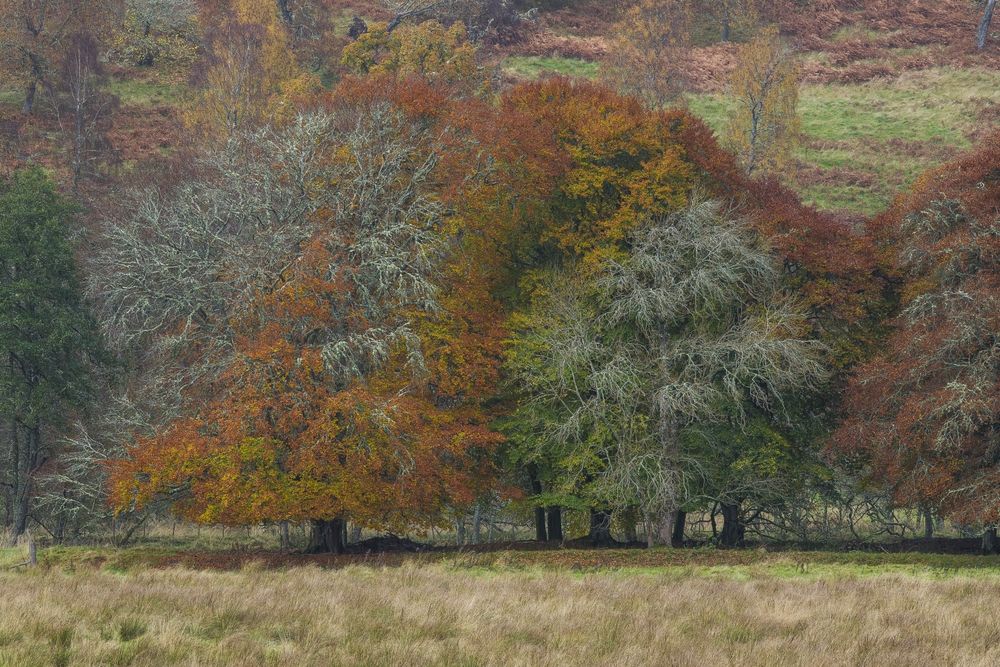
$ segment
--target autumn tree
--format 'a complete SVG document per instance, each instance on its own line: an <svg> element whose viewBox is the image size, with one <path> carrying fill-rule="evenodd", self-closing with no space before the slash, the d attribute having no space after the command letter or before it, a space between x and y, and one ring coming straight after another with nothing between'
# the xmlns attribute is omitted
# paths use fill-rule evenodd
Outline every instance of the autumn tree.
<svg viewBox="0 0 1000 667"><path fill-rule="evenodd" d="M739 64L733 74L731 85L733 107L725 137L725 144L735 153L748 176L756 176L766 173L779 174L788 166L799 137L798 97L799 71L789 50L783 45L776 27L762 29L759 35L741 49Z"/></svg>
<svg viewBox="0 0 1000 667"><path fill-rule="evenodd" d="M196 521L238 524L285 520L313 520L315 549L339 550L344 519L375 527L399 529L439 521L444 507L470 503L496 440L472 403L450 389L451 368L434 337L455 317L436 278L450 252L442 205L433 194L432 181L442 160L436 139L408 122L393 106L378 103L340 112L303 115L283 130L261 129L226 150L247 151L219 158L215 179L198 178L161 204L153 193L143 194L134 216L111 224L103 263L107 282L94 286L103 293L109 331L121 342L148 340L159 345L166 369L181 393L196 398L185 413L138 443L112 478L113 499L120 509L177 493L176 511Z"/></svg>
<svg viewBox="0 0 1000 667"><path fill-rule="evenodd" d="M686 464L682 439L705 434L705 425L723 421L739 427L750 409L778 410L786 393L807 389L824 376L818 343L810 339L802 312L780 293L780 272L775 261L743 221L731 218L717 202L698 203L674 217L651 221L633 233L629 255L610 260L598 276L594 290L564 275L543 306L538 325L529 322L516 342L511 357L516 379L527 388L529 410L538 418L536 446L558 450L570 488L585 486L615 507L638 507L647 522L647 540L672 541L674 514L688 494L682 489L700 466Z"/></svg>
<svg viewBox="0 0 1000 667"><path fill-rule="evenodd" d="M794 194L770 181L750 180L729 154L719 148L707 126L682 111L651 112L638 103L591 84L554 80L517 86L505 95L505 108L527 113L541 129L548 128L570 160L547 207L535 214L514 262L520 274L510 327L527 335L520 356L530 352L536 334L554 326L552 299L558 304L589 302L568 298L594 282L611 261L625 262L638 232L650 220L667 220L689 206L693 192L699 191L734 205L759 237L769 245L780 268L780 293L793 296L810 327L803 339L822 343L822 366L833 370L833 387L875 341L869 318L881 302L883 288L866 235L800 204ZM799 403L809 392L799 392L792 401L786 396L781 410L771 412L749 404L728 407L727 416L745 414L745 427L735 418L712 423L710 437L681 437L685 459L712 465L712 473L686 485L683 508L696 509L709 496L732 507L732 514L752 519L764 506L774 510L784 484L791 490L804 473L820 467L816 450L827 422L814 416L830 413L830 405L817 397ZM553 417L526 401L503 423L515 464L534 467L544 486L538 503L593 509L599 513L614 503L590 493L599 474L575 475L580 484L563 485L562 450L550 439L540 445L539 436ZM568 282L577 289L551 296L555 286ZM602 462L573 460L574 470ZM586 311L581 321L594 322L594 312ZM516 397L521 383L513 382L509 390Z"/></svg>
<svg viewBox="0 0 1000 667"><path fill-rule="evenodd" d="M694 11L688 3L677 1L642 0L625 6L621 19L613 27L615 38L609 60L610 79L625 93L636 96L655 109L676 101L685 88L685 70L691 45L691 27Z"/></svg>
<svg viewBox="0 0 1000 667"><path fill-rule="evenodd" d="M37 92L40 86L49 82L58 68L59 56L63 53L64 40L69 35L82 30L99 31L109 6L105 3L90 3L85 0L3 0L0 4L0 66L10 82L19 86L23 93L23 112L30 113L34 110Z"/></svg>
<svg viewBox="0 0 1000 667"><path fill-rule="evenodd" d="M391 75L398 76L420 75L432 80L448 83L482 83L484 78L476 60L476 49L468 40L465 26L461 23L455 23L448 29L436 21L427 21L417 25L405 25L390 33L385 25L374 25L342 51L341 63L355 74Z"/></svg>
<svg viewBox="0 0 1000 667"><path fill-rule="evenodd" d="M504 100L504 114L522 114L557 141L563 155L552 163L561 164L557 189L544 206L530 213L510 264L516 268L517 280L508 297L513 315L510 326L521 330L547 318L541 305L554 279L550 272L566 265L578 267L581 275L592 277L608 258L626 251L629 236L641 223L644 215L668 215L687 205L691 191L701 180L678 139L684 122L678 114L651 114L636 99L624 98L600 86L559 79L523 85L509 91ZM539 450L532 414L517 410L502 428L510 440L511 461L524 472L529 490L539 480L544 492L528 491L549 510L557 526L560 505L590 508L595 512L595 540L606 538L606 503L571 485L561 484L561 460L554 449ZM520 400L516 382L511 388L512 401Z"/></svg>
<svg viewBox="0 0 1000 667"><path fill-rule="evenodd" d="M69 415L82 407L89 393L90 362L100 355L99 341L93 320L83 300L68 231L74 208L56 193L54 186L39 169L20 170L0 183L0 352L4 356L0 373L0 415L3 419L5 471L5 524L13 541L27 529L40 471L57 456L57 438Z"/></svg>
<svg viewBox="0 0 1000 667"><path fill-rule="evenodd" d="M128 0L125 5L125 13L120 25L112 32L110 40L110 57L117 61L149 68L162 61L173 63L190 63L195 58L198 39L197 21L198 7L195 0Z"/></svg>
<svg viewBox="0 0 1000 667"><path fill-rule="evenodd" d="M245 129L289 118L294 115L294 96L312 92L318 85L317 80L299 67L291 50L288 32L278 17L271 0L234 0L232 10L222 13L217 27L212 29L208 38L209 56L200 91L187 116L191 125L210 137L225 138Z"/></svg>
<svg viewBox="0 0 1000 667"><path fill-rule="evenodd" d="M108 137L118 99L106 91L106 78L100 61L98 44L90 35L82 33L69 36L67 50L62 59L62 66L54 90L54 101L59 120L67 140L73 192L77 192L83 178L95 173L101 162L113 160L114 150Z"/></svg>
<svg viewBox="0 0 1000 667"><path fill-rule="evenodd" d="M858 370L847 391L843 423L833 439L834 452L864 469L869 481L890 490L897 506L937 507L941 514L966 524L995 525L1000 521L1000 500L995 451L1000 410L997 391L1000 369L997 358L1000 304L1000 254L997 203L1000 199L996 163L1000 142L994 134L975 152L918 180L915 192L875 222L885 251L891 257L900 282L900 307L883 350Z"/></svg>

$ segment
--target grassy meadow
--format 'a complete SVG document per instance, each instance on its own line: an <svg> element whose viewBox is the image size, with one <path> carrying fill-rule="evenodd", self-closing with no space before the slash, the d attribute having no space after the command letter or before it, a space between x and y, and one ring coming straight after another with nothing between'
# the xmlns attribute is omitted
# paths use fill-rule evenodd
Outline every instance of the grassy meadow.
<svg viewBox="0 0 1000 667"><path fill-rule="evenodd" d="M985 111L1000 104L1000 70L937 68L903 73L893 80L880 79L856 84L808 84L801 87L799 106L803 135L797 156L799 164L790 179L806 202L827 210L845 210L870 216L887 208L895 194L905 191L920 174L972 145L974 132L990 125L981 118ZM718 132L725 127L729 104L724 94L690 96L690 109Z"/></svg>
<svg viewBox="0 0 1000 667"><path fill-rule="evenodd" d="M812 665L995 664L1000 660L1000 560L992 557L871 554L777 553L673 550L446 553L402 557L393 562L339 562L269 565L249 555L222 569L177 565L163 549L115 551L74 548L43 551L38 567L9 569L19 552L0 553L7 566L0 575L0 665L404 665Z"/></svg>

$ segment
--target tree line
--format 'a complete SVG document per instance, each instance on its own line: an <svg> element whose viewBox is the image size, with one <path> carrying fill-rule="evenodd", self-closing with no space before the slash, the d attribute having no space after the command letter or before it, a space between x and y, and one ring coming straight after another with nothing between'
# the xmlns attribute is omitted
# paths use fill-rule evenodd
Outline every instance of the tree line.
<svg viewBox="0 0 1000 667"><path fill-rule="evenodd" d="M703 122L674 105L676 80L657 78L684 40L685 3L632 3L622 9L621 60L613 60L608 85L557 78L503 83L482 65L479 50L524 30L533 12L515 2L386 2L383 23L357 20L341 35L320 2L133 0L120 7L77 0L24 0L0 6L26 113L68 113L70 156L60 184L38 166L17 165L0 183L0 400L5 524L14 540L33 522L59 540L107 531L126 541L146 519L168 511L193 522L228 525L309 523L313 551L343 551L347 524L394 532L457 524L485 503L506 503L533 516L537 539L562 540L564 512L585 513L590 543L683 544L689 515L721 515L720 545L742 545L751 531L810 539L810 512L836 503L880 521L894 508L912 508L977 529L997 524L998 370L999 139L995 135L957 163L924 176L911 193L868 224L850 223L802 205L780 182L797 135L797 69L776 28L750 28L759 18L751 2L715 4L722 39L749 31L732 85L735 111L721 144ZM116 106L104 69L111 64L189 69L192 83L183 118L191 145L151 163L116 170L108 133Z"/></svg>

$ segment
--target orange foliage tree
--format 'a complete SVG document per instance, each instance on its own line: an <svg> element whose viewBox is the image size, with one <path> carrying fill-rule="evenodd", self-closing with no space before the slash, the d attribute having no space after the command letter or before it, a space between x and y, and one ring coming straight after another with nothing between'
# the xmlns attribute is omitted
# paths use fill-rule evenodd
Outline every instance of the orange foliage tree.
<svg viewBox="0 0 1000 667"><path fill-rule="evenodd" d="M899 288L899 307L884 351L859 368L846 392L845 417L833 440L833 452L862 467L870 481L890 490L896 503L939 512L967 524L996 525L1000 520L1000 470L995 453L1000 415L1000 365L997 354L1000 325L1000 193L1000 135L993 134L979 149L921 178L912 193L875 221L875 230Z"/></svg>
<svg viewBox="0 0 1000 667"><path fill-rule="evenodd" d="M341 550L343 522L395 530L440 522L444 509L466 505L493 482L493 451L500 437L488 429L482 402L495 391L504 321L496 295L506 282L505 263L495 259L520 219L517 211L545 188L544 159L524 161L524 155L544 154L545 142L515 129L524 119L501 120L484 102L446 103L452 95L421 79L352 80L281 129L257 129L225 149L238 151L206 165L196 185L185 186L166 203L155 194L134 209L155 212L163 243L142 238L145 221L128 218L111 225L107 254L108 282L103 288L109 333L122 345L157 343L162 361L151 362L180 384L184 407L131 447L129 457L112 465L112 502L121 510L168 497L183 516L199 521L238 524L284 520L311 520L316 550ZM511 185L525 173L534 177L519 199ZM199 232L203 216L222 213L207 233Z"/></svg>

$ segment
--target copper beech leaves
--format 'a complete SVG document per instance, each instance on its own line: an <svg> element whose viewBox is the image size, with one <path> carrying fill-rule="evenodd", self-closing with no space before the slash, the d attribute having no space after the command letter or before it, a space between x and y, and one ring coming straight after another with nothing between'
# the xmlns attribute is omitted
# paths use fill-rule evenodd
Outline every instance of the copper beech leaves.
<svg viewBox="0 0 1000 667"><path fill-rule="evenodd" d="M900 304L883 351L859 368L845 394L845 420L833 439L833 452L861 467L870 481L890 488L898 504L930 506L963 522L993 523L1000 519L1000 470L997 466L997 424L1000 419L1000 219L999 136L994 134L972 153L919 179L912 194L874 222L884 254L898 281Z"/></svg>
<svg viewBox="0 0 1000 667"><path fill-rule="evenodd" d="M346 516L363 525L394 529L437 522L447 507L466 505L495 484L494 451L501 438L489 428L483 402L495 391L505 327L498 293L508 281L503 247L517 237L518 211L542 197L552 179L544 136L529 146L532 132L511 131L518 116L502 119L485 103L427 104L446 93L426 83L347 80L338 95L313 100L318 109L280 126L235 133L218 159L207 159L198 180L165 195L141 192L129 215L108 225L109 245L102 261L115 278L100 285L110 335L122 346L151 350L149 369L166 376L154 384L184 395L181 410L134 444L128 458L112 465L112 501L120 510L167 497L181 515L197 521L236 524L270 520L300 520ZM512 187L527 174L532 182L515 201Z"/></svg>

